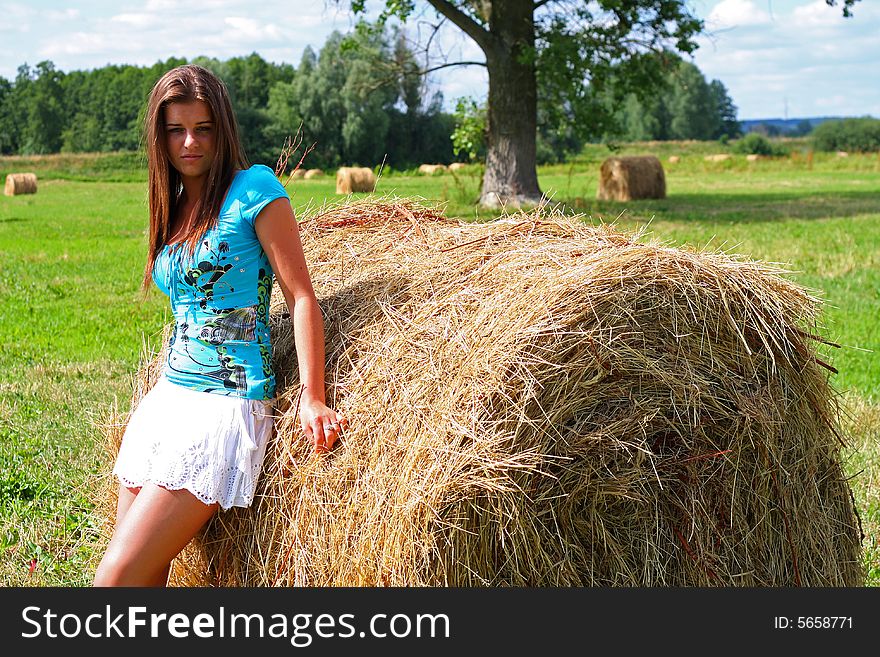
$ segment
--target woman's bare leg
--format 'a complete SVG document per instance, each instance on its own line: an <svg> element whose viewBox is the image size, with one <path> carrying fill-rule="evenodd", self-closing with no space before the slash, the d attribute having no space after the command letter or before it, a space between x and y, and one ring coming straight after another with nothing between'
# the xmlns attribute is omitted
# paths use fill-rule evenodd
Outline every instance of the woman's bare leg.
<svg viewBox="0 0 880 657"><path fill-rule="evenodd" d="M115 528L120 526L128 510L142 488L138 487L129 488L120 484L118 495L116 521L114 531L115 535ZM170 571L171 565L170 562L160 575L152 582L147 586L159 587L163 587L167 586L167 582Z"/></svg>
<svg viewBox="0 0 880 657"><path fill-rule="evenodd" d="M117 525L106 552L96 571L94 586L164 586L171 561L199 531L217 510L218 504L205 505L187 490L169 490L148 482L136 493L128 489L121 490L117 511Z"/></svg>
<svg viewBox="0 0 880 657"><path fill-rule="evenodd" d="M128 509L135 499L139 491L141 490L140 487L130 488L120 484L119 488L117 505L116 520L116 527L118 527L125 515Z"/></svg>
<svg viewBox="0 0 880 657"><path fill-rule="evenodd" d="M115 527L119 527L125 515L141 489L140 487L130 488L120 484L118 496L116 522ZM147 586L160 587L166 587L168 578L170 572L171 564L169 563L160 575L152 582Z"/></svg>

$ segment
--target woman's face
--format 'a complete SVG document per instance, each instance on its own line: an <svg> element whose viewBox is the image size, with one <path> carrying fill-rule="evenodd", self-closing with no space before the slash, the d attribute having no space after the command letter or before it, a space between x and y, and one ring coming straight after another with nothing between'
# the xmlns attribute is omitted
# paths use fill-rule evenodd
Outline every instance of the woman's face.
<svg viewBox="0 0 880 657"><path fill-rule="evenodd" d="M209 106L203 101L169 103L164 110L165 135L167 150L171 164L183 178L200 178L207 175L216 154L216 127Z"/></svg>

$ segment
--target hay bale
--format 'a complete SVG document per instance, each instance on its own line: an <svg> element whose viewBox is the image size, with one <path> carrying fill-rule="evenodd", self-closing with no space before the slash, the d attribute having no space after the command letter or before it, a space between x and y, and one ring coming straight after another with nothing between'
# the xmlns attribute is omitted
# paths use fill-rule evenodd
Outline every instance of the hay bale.
<svg viewBox="0 0 880 657"><path fill-rule="evenodd" d="M600 177L597 198L601 200L629 201L635 199L658 198L666 198L665 175L660 161L654 156L608 157L600 166Z"/></svg>
<svg viewBox="0 0 880 657"><path fill-rule="evenodd" d="M721 162L726 161L731 159L732 155L724 153L726 154L714 154L705 156L704 159L705 161L714 162Z"/></svg>
<svg viewBox="0 0 880 657"><path fill-rule="evenodd" d="M428 175L434 175L439 173L441 174L447 171L446 165L440 164L423 164L419 166L418 171L423 174Z"/></svg>
<svg viewBox="0 0 880 657"><path fill-rule="evenodd" d="M452 172L459 171L467 167L467 164L462 162L453 162L448 166L448 170Z"/></svg>
<svg viewBox="0 0 880 657"><path fill-rule="evenodd" d="M746 156L746 160L750 162L754 162L759 160L762 159L761 155L752 153L753 154L747 154Z"/></svg>
<svg viewBox="0 0 880 657"><path fill-rule="evenodd" d="M680 156L673 155L668 158L668 162L672 164L676 164L680 162Z"/></svg>
<svg viewBox="0 0 880 657"><path fill-rule="evenodd" d="M12 196L24 194L33 194L37 192L37 178L35 173L11 173L6 176L5 183L4 192L6 196Z"/></svg>
<svg viewBox="0 0 880 657"><path fill-rule="evenodd" d="M316 169L310 169L306 171L304 175L304 179L312 179L322 177L324 176L324 172L320 169L314 168Z"/></svg>
<svg viewBox="0 0 880 657"><path fill-rule="evenodd" d="M306 170L300 168L296 168L291 174L291 179L301 179L305 177L306 175Z"/></svg>
<svg viewBox="0 0 880 657"><path fill-rule="evenodd" d="M837 151L836 155L840 158L845 158L849 156L849 153L845 151Z"/></svg>
<svg viewBox="0 0 880 657"><path fill-rule="evenodd" d="M349 194L357 192L373 192L376 184L376 177L372 169L365 167L342 167L337 170L336 179L336 194Z"/></svg>
<svg viewBox="0 0 880 657"><path fill-rule="evenodd" d="M410 202L386 199L315 209L300 221L305 254L316 266L311 274L326 323L328 402L348 415L352 425L331 455L311 455L296 415L298 376L291 322L276 284L270 312L279 390L277 438L270 444L254 507L220 514L174 563L172 584L199 586L789 586L863 586L864 575L858 523L841 465L835 400L812 342L820 302L772 267L723 254L671 248L565 216L524 215L485 224L458 223ZM133 403L152 386L164 355L145 361ZM110 423L109 445L116 445L125 420Z"/></svg>

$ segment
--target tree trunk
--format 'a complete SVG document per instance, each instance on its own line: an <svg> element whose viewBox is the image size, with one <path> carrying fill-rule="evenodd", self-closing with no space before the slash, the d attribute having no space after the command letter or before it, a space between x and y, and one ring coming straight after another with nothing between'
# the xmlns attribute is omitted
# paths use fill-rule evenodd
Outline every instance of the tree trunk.
<svg viewBox="0 0 880 657"><path fill-rule="evenodd" d="M487 126L487 160L480 201L481 205L496 208L503 206L517 208L524 204L538 204L542 196L538 185L536 167L537 93L535 66L533 57L535 33L534 18L534 0L492 1L489 30L492 36L491 47L485 49L489 82Z"/></svg>

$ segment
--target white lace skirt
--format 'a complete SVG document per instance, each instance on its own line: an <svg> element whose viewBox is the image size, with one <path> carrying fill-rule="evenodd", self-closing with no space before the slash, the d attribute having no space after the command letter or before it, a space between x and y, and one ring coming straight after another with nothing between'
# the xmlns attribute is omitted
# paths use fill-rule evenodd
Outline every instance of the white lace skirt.
<svg viewBox="0 0 880 657"><path fill-rule="evenodd" d="M123 485L134 489L149 481L170 490L186 489L206 504L218 503L225 510L233 506L248 507L252 502L267 444L273 434L273 406L271 401L246 399L192 390L172 383L163 376L141 401L129 419L113 471Z"/></svg>

